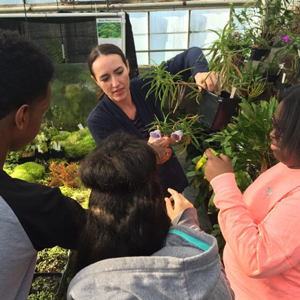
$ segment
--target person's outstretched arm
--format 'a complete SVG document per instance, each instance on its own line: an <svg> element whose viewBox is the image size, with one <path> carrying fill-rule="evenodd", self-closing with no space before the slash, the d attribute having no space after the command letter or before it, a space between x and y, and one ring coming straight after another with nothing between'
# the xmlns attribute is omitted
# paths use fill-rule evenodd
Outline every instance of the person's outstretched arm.
<svg viewBox="0 0 300 300"><path fill-rule="evenodd" d="M172 59L166 62L167 68L166 70L170 72L171 74L175 74L186 69L190 69L180 75L183 75L183 80L187 81L191 74L194 78L196 83L200 88L202 87L210 91L213 90L217 82L218 76L213 71L210 74L207 61L202 51L199 47L192 47L177 55Z"/></svg>
<svg viewBox="0 0 300 300"><path fill-rule="evenodd" d="M181 225L189 227L196 230L200 231L200 228L197 215L197 212L192 203L188 200L180 193L170 188L169 187L168 191L171 195L171 197L165 197L167 211L168 215L172 221L172 225Z"/></svg>

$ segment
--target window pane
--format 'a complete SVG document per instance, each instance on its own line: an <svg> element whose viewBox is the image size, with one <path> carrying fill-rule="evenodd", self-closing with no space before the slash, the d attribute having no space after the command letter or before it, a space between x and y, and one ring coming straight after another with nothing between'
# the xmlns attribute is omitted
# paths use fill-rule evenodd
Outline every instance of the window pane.
<svg viewBox="0 0 300 300"><path fill-rule="evenodd" d="M192 10L191 12L190 29L192 32L203 31L208 29L212 29L217 30L215 29L222 28L222 30L227 22L228 23L230 10L228 9L212 9L208 10Z"/></svg>
<svg viewBox="0 0 300 300"><path fill-rule="evenodd" d="M190 40L189 47L196 46L203 48L205 48L209 47L211 43L215 41L217 39L217 35L215 33L211 32L200 32L198 33L191 33L190 36Z"/></svg>
<svg viewBox="0 0 300 300"><path fill-rule="evenodd" d="M148 65L149 63L148 58L148 54L146 53L138 53L136 54L137 56L137 61L138 65Z"/></svg>
<svg viewBox="0 0 300 300"><path fill-rule="evenodd" d="M148 33L147 22L147 13L129 13L130 21L130 22L132 26L133 33L136 35L137 34L146 34Z"/></svg>
<svg viewBox="0 0 300 300"><path fill-rule="evenodd" d="M188 11L162 11L158 12L150 12L150 33L166 33L183 32L187 32L188 28Z"/></svg>
<svg viewBox="0 0 300 300"><path fill-rule="evenodd" d="M150 53L150 64L152 65L154 64L153 61L157 64L159 64L163 61L165 61L172 58L176 55L182 52L180 51L172 51L168 52L158 52Z"/></svg>
<svg viewBox="0 0 300 300"><path fill-rule="evenodd" d="M154 34L150 35L150 50L160 50L167 49L165 50L178 49L186 49L187 41L187 33L183 34Z"/></svg>
<svg viewBox="0 0 300 300"><path fill-rule="evenodd" d="M23 5L23 1L21 0L0 0L0 5L9 5L16 4Z"/></svg>
<svg viewBox="0 0 300 300"><path fill-rule="evenodd" d="M217 36L215 33L207 31L209 29L217 30L219 29L223 29L229 19L229 15L230 11L229 9L211 9L209 10L203 10L191 11L190 40L189 46L197 46L203 48L208 47L212 42L216 40Z"/></svg>
<svg viewBox="0 0 300 300"><path fill-rule="evenodd" d="M134 35L134 39L135 47L136 51L144 50L148 50L148 36L146 35Z"/></svg>

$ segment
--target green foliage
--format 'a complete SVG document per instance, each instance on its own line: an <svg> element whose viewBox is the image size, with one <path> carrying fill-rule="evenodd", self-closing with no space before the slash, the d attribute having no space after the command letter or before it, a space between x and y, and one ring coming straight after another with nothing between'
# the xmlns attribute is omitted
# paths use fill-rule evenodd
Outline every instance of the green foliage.
<svg viewBox="0 0 300 300"><path fill-rule="evenodd" d="M270 49L278 33L285 30L291 26L293 19L293 14L291 10L286 8L291 1L287 0L259 0L254 3L247 5L244 10L241 11L237 14L233 11L234 16L243 28L245 35L251 38L253 47L265 49Z"/></svg>
<svg viewBox="0 0 300 300"><path fill-rule="evenodd" d="M86 126L83 130L80 130L72 132L73 133L64 132L54 137L53 136L53 140L62 142L61 143L61 144L65 151L65 155L67 158L70 157L83 157L88 154L92 152L96 146L96 144L90 132Z"/></svg>
<svg viewBox="0 0 300 300"><path fill-rule="evenodd" d="M227 23L224 28L215 30L212 29L206 30L213 33L216 35L216 39L214 41L209 47L209 51L207 56L213 55L213 59L216 61L226 63L226 61L233 62L237 57L239 55L246 57L249 55L249 48L251 41L244 35L238 30L237 26L234 21L233 15L234 9L231 4L231 12L230 17Z"/></svg>
<svg viewBox="0 0 300 300"><path fill-rule="evenodd" d="M42 179L45 174L45 168L42 166L34 162L28 162L21 165L16 166L11 174L10 173L11 177L21 179L30 182L36 182L41 179Z"/></svg>
<svg viewBox="0 0 300 300"><path fill-rule="evenodd" d="M276 163L276 161L273 157L270 147L271 141L269 135L272 129L271 117L275 114L278 104L277 99L271 98L269 103L265 101L261 101L258 105L253 103L249 103L244 99L240 105L241 109L240 115L234 119L233 123L228 125L224 131L213 134L211 138L206 141L209 142L216 142L220 144L221 150L222 152L231 158L235 172L246 171L250 176L252 180L256 180L257 176Z"/></svg>
<svg viewBox="0 0 300 300"><path fill-rule="evenodd" d="M279 73L280 69L280 67L277 59L276 58L270 59L269 58L265 60L264 66L266 71L268 75L277 75Z"/></svg>
<svg viewBox="0 0 300 300"><path fill-rule="evenodd" d="M65 61L63 58L62 47L61 40L57 38L44 38L43 37L42 42L44 46L47 50L50 55L56 63L61 64L65 62L67 62L68 58L66 50L65 53Z"/></svg>
<svg viewBox="0 0 300 300"><path fill-rule="evenodd" d="M35 149L38 149L38 146L40 146L40 152L43 153L47 152L48 150L48 138L43 131L40 130L40 131L33 141L32 143L35 147Z"/></svg>
<svg viewBox="0 0 300 300"><path fill-rule="evenodd" d="M32 285L32 292L33 293L28 296L27 300L55 300L55 292L53 291L49 291L49 288L52 288L53 286L58 287L59 283L60 282L56 282L60 279L56 278L50 278L50 277L46 279L44 278L40 278L35 280Z"/></svg>
<svg viewBox="0 0 300 300"><path fill-rule="evenodd" d="M68 250L61 248L57 246L57 247L41 250L43 251L38 252L38 255L36 267L36 272L47 273L54 272L58 272L60 273L64 271L68 260ZM26 300L58 300L56 296L60 283L62 277L54 276L41 276L43 277L38 277L33 281L30 294Z"/></svg>
<svg viewBox="0 0 300 300"><path fill-rule="evenodd" d="M255 64L250 59L245 66L240 66L240 75L241 73L240 80L235 80L235 86L237 89L237 95L241 98L247 98L248 102L251 102L256 99L265 91L266 87L266 79L262 75L263 71L262 70L262 63Z"/></svg>
<svg viewBox="0 0 300 300"><path fill-rule="evenodd" d="M223 153L231 159L234 166L235 175L238 187L242 192L263 172L268 168L274 165L276 161L273 156L270 147L270 138L269 134L272 129L271 115L274 115L277 108L278 102L275 98L271 98L269 103L261 100L260 104L249 103L242 99L240 116L234 118L234 122L230 124L221 132L211 133L210 137L205 140L207 144L207 148L209 147L217 150L217 153ZM209 183L205 178L205 163L203 157L204 149L201 154L193 158L191 164L188 169L187 177L192 178L192 183L195 188L200 190L195 202L195 208L208 200L208 211L212 212L216 211L213 201L214 195L212 188Z"/></svg>
<svg viewBox="0 0 300 300"><path fill-rule="evenodd" d="M122 37L121 32L121 23L99 23L97 24L98 30L98 38L120 38Z"/></svg>
<svg viewBox="0 0 300 300"><path fill-rule="evenodd" d="M20 157L30 157L35 155L35 146L33 140L31 143L27 144L23 150L19 151Z"/></svg>
<svg viewBox="0 0 300 300"><path fill-rule="evenodd" d="M164 60L160 65L156 65L152 67L152 69L141 76L142 79L146 81L142 88L146 86L151 85L146 95L146 100L152 92L155 94L155 99L159 99L161 103L162 109L168 99L169 108L171 109L175 104L174 112L178 107L184 97L185 89L187 85L192 91L199 95L199 90L195 83L182 81L182 73L190 69L188 68L180 71L174 75L167 71L167 67Z"/></svg>
<svg viewBox="0 0 300 300"><path fill-rule="evenodd" d="M96 89L90 78L89 72L85 66L76 64L64 64L62 65L57 65L56 70L55 77L51 85L52 90L51 99L51 105L49 110L44 114L44 121L53 125L60 130L75 130L80 123L85 126L87 117L97 103Z"/></svg>
<svg viewBox="0 0 300 300"><path fill-rule="evenodd" d="M18 152L14 151L9 151L6 156L5 164L8 169L12 169L7 165L16 164L17 164L18 161L21 156L21 152L19 150Z"/></svg>
<svg viewBox="0 0 300 300"><path fill-rule="evenodd" d="M194 206L197 208L204 204L206 199L211 196L212 190L212 189L208 181L205 179L204 168L196 168L197 163L199 162L203 155L203 154L200 155L192 159L191 164L188 168L188 171L186 175L187 177L192 179L191 184L192 184L194 188L199 190L199 192L195 200Z"/></svg>
<svg viewBox="0 0 300 300"><path fill-rule="evenodd" d="M36 264L36 270L39 272L62 272L65 268L68 257L68 250L62 248L58 246L55 246L57 247L44 249L43 251L38 252L38 256Z"/></svg>
<svg viewBox="0 0 300 300"><path fill-rule="evenodd" d="M52 142L53 141L59 142L67 140L71 134L71 132L67 131L60 131L56 136L55 134L52 138Z"/></svg>
<svg viewBox="0 0 300 300"><path fill-rule="evenodd" d="M13 171L11 167L11 166L15 166L13 167L14 169L16 165L13 165L5 164L3 169L5 173L6 172L9 176Z"/></svg>
<svg viewBox="0 0 300 300"><path fill-rule="evenodd" d="M88 209L88 206L91 189L81 188L80 189L74 188L70 188L65 186L61 186L59 187L62 193L63 194L68 197L75 199L83 208Z"/></svg>
<svg viewBox="0 0 300 300"><path fill-rule="evenodd" d="M147 126L149 126L148 131L156 130L156 129L160 130L162 136L171 136L172 133L176 131L181 130L183 134L181 140L172 144L173 149L177 152L178 156L186 151L189 144L192 143L195 147L199 147L199 142L197 137L203 132L203 128L199 126L198 121L200 117L197 115L194 116L188 115L182 117L179 117L175 120L169 118L170 114L164 116L164 120L160 121L156 116L154 121Z"/></svg>

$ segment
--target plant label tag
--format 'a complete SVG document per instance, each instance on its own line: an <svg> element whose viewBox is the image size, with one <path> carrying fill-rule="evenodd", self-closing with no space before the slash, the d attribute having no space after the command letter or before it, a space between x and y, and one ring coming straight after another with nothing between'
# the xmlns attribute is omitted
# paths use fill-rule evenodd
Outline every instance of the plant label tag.
<svg viewBox="0 0 300 300"><path fill-rule="evenodd" d="M287 73L283 73L282 79L282 83L284 83L285 82L286 74Z"/></svg>
<svg viewBox="0 0 300 300"><path fill-rule="evenodd" d="M57 149L57 151L61 151L61 144L62 143L58 142Z"/></svg>
<svg viewBox="0 0 300 300"><path fill-rule="evenodd" d="M234 98L235 92L236 92L236 88L234 87L233 86L230 96L231 99Z"/></svg>
<svg viewBox="0 0 300 300"><path fill-rule="evenodd" d="M40 145L37 145L38 154L39 153L41 153L41 149Z"/></svg>
<svg viewBox="0 0 300 300"><path fill-rule="evenodd" d="M53 146L54 150L57 150L57 144L55 140L53 143Z"/></svg>
<svg viewBox="0 0 300 300"><path fill-rule="evenodd" d="M82 123L78 124L78 128L81 130L85 129L84 128L82 124L80 124Z"/></svg>

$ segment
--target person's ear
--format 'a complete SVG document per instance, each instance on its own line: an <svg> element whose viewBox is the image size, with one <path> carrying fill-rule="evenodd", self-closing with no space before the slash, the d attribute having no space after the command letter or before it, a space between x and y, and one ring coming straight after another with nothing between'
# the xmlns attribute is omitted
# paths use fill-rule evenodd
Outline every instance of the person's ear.
<svg viewBox="0 0 300 300"><path fill-rule="evenodd" d="M100 86L98 82L92 74L91 76L90 76L95 83L99 86Z"/></svg>
<svg viewBox="0 0 300 300"><path fill-rule="evenodd" d="M126 60L126 66L128 71L128 75L130 73L130 69L129 62L130 61Z"/></svg>
<svg viewBox="0 0 300 300"><path fill-rule="evenodd" d="M26 104L24 104L16 111L15 116L15 124L18 129L23 130L27 126L29 119L29 106Z"/></svg>

